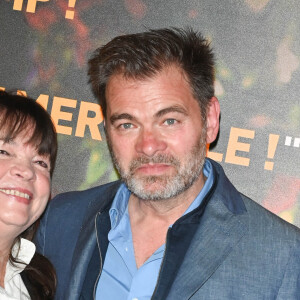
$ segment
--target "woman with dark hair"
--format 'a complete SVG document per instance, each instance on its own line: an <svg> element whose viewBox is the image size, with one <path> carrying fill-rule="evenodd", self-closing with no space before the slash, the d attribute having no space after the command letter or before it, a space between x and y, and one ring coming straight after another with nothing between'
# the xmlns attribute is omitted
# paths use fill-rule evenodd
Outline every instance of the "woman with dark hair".
<svg viewBox="0 0 300 300"><path fill-rule="evenodd" d="M49 115L38 103L31 99L17 95L12 95L0 90L0 296L0 300L23 299L54 299L56 280L55 272L50 262L43 256L35 252L35 246L31 241L35 233L38 221L46 206L50 196L51 178L55 162L57 149L57 139L55 129Z"/></svg>

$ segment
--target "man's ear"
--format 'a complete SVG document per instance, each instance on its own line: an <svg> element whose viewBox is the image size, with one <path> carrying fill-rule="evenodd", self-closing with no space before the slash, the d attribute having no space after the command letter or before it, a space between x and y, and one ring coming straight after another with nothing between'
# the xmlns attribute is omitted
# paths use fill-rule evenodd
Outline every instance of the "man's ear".
<svg viewBox="0 0 300 300"><path fill-rule="evenodd" d="M220 107L218 99L216 97L212 97L208 105L207 110L206 120L207 124L207 131L206 142L209 144L213 142L216 138L219 130Z"/></svg>

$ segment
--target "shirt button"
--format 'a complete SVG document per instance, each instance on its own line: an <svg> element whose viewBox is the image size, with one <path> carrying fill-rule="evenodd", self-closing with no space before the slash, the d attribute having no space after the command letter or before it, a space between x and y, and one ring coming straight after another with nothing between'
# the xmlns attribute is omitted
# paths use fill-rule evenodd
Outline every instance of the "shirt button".
<svg viewBox="0 0 300 300"><path fill-rule="evenodd" d="M138 300L138 298L132 298L132 300Z"/></svg>

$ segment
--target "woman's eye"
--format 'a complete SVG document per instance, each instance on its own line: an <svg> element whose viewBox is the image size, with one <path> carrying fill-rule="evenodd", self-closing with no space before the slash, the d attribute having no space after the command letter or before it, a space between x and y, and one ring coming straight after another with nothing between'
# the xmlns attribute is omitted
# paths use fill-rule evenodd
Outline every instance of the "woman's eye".
<svg viewBox="0 0 300 300"><path fill-rule="evenodd" d="M48 169L48 163L44 162L46 161L39 160L35 162L37 164L46 169Z"/></svg>
<svg viewBox="0 0 300 300"><path fill-rule="evenodd" d="M3 150L0 149L0 155L9 155L9 153L7 151Z"/></svg>
<svg viewBox="0 0 300 300"><path fill-rule="evenodd" d="M177 123L177 120L173 119L168 119L164 121L164 124L167 125L173 125Z"/></svg>

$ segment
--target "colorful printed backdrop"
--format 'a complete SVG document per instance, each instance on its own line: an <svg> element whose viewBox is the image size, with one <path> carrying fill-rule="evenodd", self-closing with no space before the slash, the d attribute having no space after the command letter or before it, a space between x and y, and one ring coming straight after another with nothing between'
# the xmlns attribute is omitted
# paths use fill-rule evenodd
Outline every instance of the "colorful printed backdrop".
<svg viewBox="0 0 300 300"><path fill-rule="evenodd" d="M300 227L300 103L299 99L300 85L300 6L297 0L102 0L0 0L0 88L8 90L19 90L38 100L51 114L59 134L59 154L53 184L53 195L68 190L84 189L116 179L117 175L111 163L103 131L101 111L93 96L87 83L86 63L93 50L117 35L142 31L151 28L192 26L210 39L217 57L217 69L216 92L222 107L221 128L218 140L210 149L208 155L221 163L229 177L240 191L288 221Z"/></svg>

